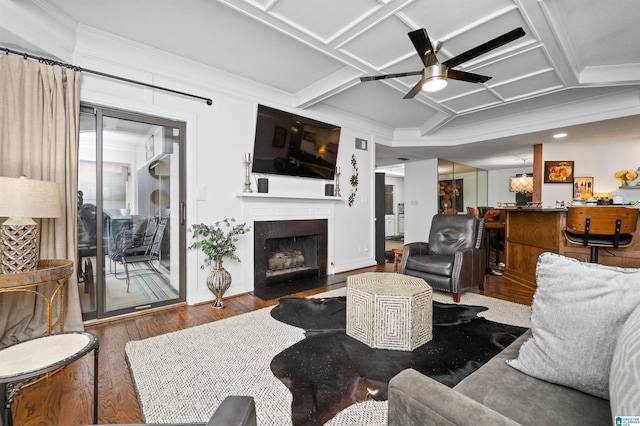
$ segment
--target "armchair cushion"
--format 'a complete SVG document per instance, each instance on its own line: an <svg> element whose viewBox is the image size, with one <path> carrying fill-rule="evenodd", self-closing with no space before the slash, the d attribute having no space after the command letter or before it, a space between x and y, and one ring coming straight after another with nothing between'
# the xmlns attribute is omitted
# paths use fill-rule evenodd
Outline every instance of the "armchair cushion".
<svg viewBox="0 0 640 426"><path fill-rule="evenodd" d="M438 255L435 254L431 255L418 255L407 257L407 268L416 270L420 270L426 273L428 273L445 276L451 276L453 269L454 255Z"/></svg>

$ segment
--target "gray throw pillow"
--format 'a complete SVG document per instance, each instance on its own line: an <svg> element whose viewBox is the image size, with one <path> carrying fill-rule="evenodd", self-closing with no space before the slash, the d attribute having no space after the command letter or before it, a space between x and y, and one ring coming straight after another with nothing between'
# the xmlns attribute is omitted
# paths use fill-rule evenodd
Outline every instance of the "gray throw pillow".
<svg viewBox="0 0 640 426"><path fill-rule="evenodd" d="M538 260L536 275L537 287L531 309L531 323L532 337L521 346L517 359L508 360L507 364L526 374L547 381L567 386L609 400L608 378L614 349L622 327L630 314L640 303L640 269L620 268L582 262L553 253L542 253Z"/></svg>
<svg viewBox="0 0 640 426"><path fill-rule="evenodd" d="M611 411L613 416L637 416L640 412L640 307L638 307L631 314L622 329L614 352L609 379L610 391Z"/></svg>

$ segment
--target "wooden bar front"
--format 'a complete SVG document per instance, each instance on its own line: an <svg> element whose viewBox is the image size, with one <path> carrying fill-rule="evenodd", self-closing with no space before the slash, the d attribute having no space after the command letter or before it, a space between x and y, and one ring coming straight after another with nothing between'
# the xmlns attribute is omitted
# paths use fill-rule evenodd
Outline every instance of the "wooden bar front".
<svg viewBox="0 0 640 426"><path fill-rule="evenodd" d="M572 245L567 243L562 233L566 226L567 209L524 208L520 209L506 210L505 259L506 266L504 273L504 279L535 288L536 265L539 255L544 252L553 252L585 262L589 262L590 256L590 247ZM600 249L598 263L605 265L635 268L640 268L640 229L636 229L634 244L628 248L614 249ZM596 206L591 208L601 208Z"/></svg>

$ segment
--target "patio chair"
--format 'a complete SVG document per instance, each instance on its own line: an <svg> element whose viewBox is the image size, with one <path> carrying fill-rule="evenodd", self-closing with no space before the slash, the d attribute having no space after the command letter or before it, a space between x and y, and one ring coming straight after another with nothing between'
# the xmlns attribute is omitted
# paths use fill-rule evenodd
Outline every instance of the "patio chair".
<svg viewBox="0 0 640 426"><path fill-rule="evenodd" d="M115 237L115 250L111 253L110 258L115 264L120 263L124 266L128 294L130 291L130 274L129 265L133 263L137 263L141 262L145 263L153 270L157 273L161 273L155 267L152 262L160 259L160 251L162 240L167 223L167 219L160 219L150 235L147 230L149 228L148 224L144 233L133 234L124 229ZM116 269L114 269L114 275L118 278Z"/></svg>

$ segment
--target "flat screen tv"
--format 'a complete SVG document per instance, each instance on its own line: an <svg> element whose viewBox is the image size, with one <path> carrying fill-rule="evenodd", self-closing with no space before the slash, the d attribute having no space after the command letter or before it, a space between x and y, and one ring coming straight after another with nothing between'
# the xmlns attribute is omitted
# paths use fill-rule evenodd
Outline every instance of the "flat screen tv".
<svg viewBox="0 0 640 426"><path fill-rule="evenodd" d="M258 104L252 171L258 173L297 176L332 180L334 178L341 127L318 121L268 107Z"/></svg>

